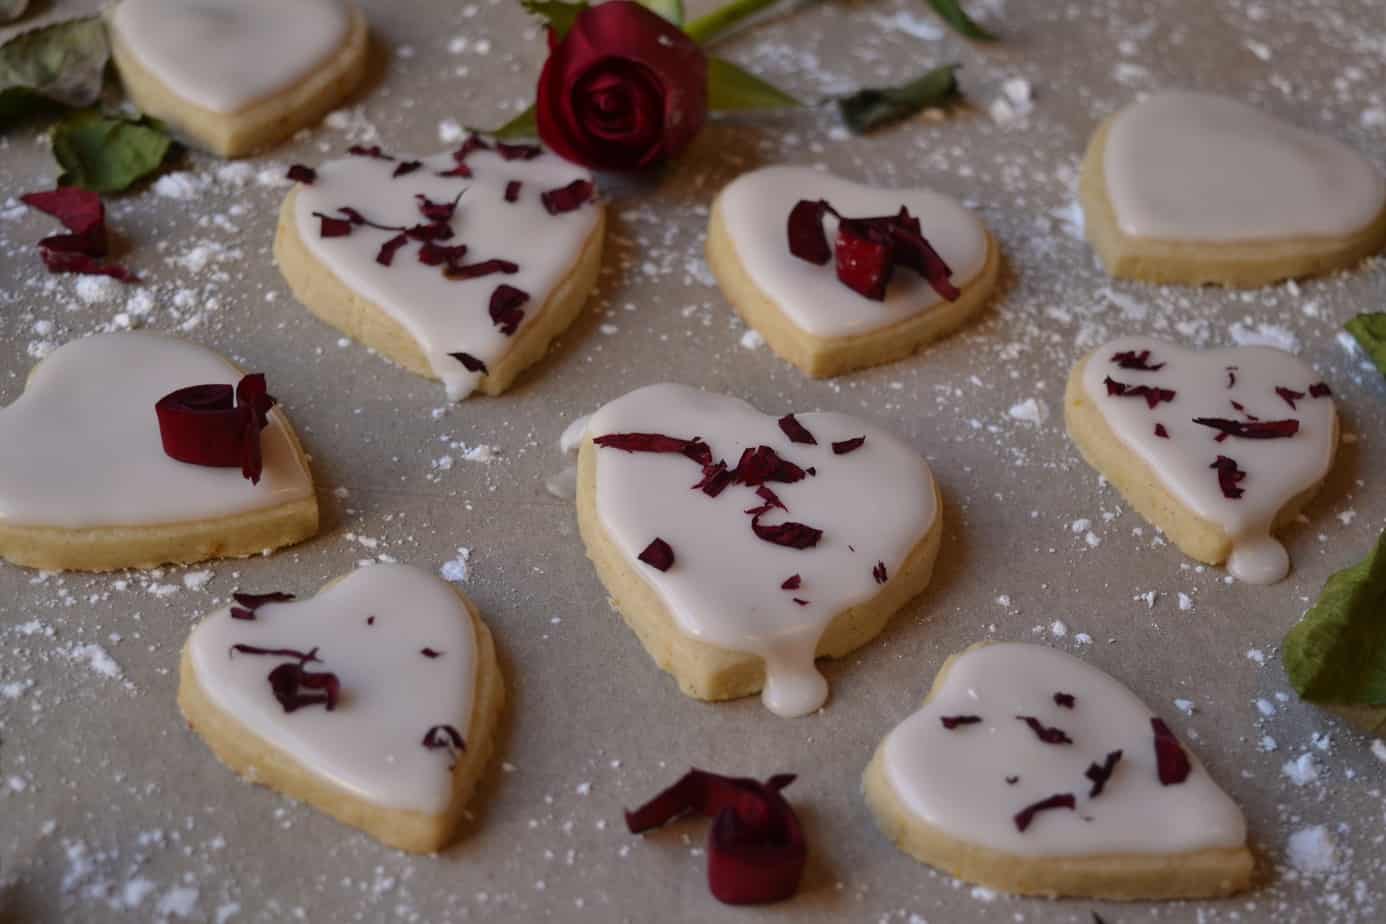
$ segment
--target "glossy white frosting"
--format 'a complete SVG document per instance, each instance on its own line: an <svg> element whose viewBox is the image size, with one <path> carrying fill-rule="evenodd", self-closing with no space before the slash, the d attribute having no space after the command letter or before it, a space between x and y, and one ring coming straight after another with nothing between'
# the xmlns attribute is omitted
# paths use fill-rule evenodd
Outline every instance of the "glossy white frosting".
<svg viewBox="0 0 1386 924"><path fill-rule="evenodd" d="M550 216L539 195L593 175L548 152L532 160L504 160L495 152L478 150L465 159L473 178L438 176L456 164L449 152L424 159L424 167L397 179L391 175L399 163L363 157L348 157L318 166L316 182L298 187L296 202L297 230L311 253L345 285L389 314L422 346L436 375L443 381L452 400L464 399L474 388L481 374L468 372L450 353L465 351L492 368L538 315L554 289L569 275L600 218L597 204L589 203L569 212ZM339 207L353 207L375 223L408 227L422 222L416 193L438 203L450 201L463 194L453 218L454 238L441 243L468 246L465 264L500 258L519 264L519 272L462 280L445 279L440 267L424 265L417 260L417 242L402 247L388 268L376 262L377 251L393 233L359 228L348 237L322 238L314 211L335 215ZM491 320L488 309L491 293L503 282L529 294L522 324L513 336L504 335ZM512 179L523 182L516 203L505 202L506 186Z"/></svg>
<svg viewBox="0 0 1386 924"><path fill-rule="evenodd" d="M1309 386L1324 381L1313 369L1289 353L1270 347L1255 346L1195 352L1149 337L1124 337L1106 344L1091 355L1083 372L1084 391L1118 439L1151 468L1166 489L1196 515L1221 527L1233 539L1234 549L1227 568L1238 579L1255 583L1275 583L1289 572L1289 558L1283 546L1269 534L1275 516L1290 499L1325 478L1336 451L1336 409L1332 397L1308 397ZM1250 439L1233 436L1217 443L1217 431L1192 422L1195 417L1246 420L1246 413L1267 421L1297 419L1301 428L1292 438ZM1122 384L1159 386L1175 391L1175 399L1151 409L1143 398L1109 396L1104 381L1109 376ZM1248 476L1238 484L1245 493L1235 500L1224 496L1217 472L1209 467L1221 455L1233 459ZM1111 358L1120 352L1150 350L1149 364L1166 363L1157 373L1122 369ZM1307 394L1292 407L1274 391L1278 386ZM1155 424L1162 424L1170 438L1156 436ZM1235 384L1229 387L1228 367L1236 367ZM1246 412L1238 411L1231 402L1239 402Z"/></svg>
<svg viewBox="0 0 1386 924"><path fill-rule="evenodd" d="M435 814L445 811L452 799L452 756L444 749L426 749L421 743L430 726L451 725L466 739L473 715L477 662L476 629L463 601L450 586L432 574L410 566L378 564L361 568L306 600L261 605L252 620L233 619L229 607L207 616L192 632L187 646L198 683L212 704L229 714L260 738L289 755L308 771L368 802L388 808ZM317 704L287 713L274 696L266 676L279 664L295 662L294 658L232 653L235 644L306 651L316 647L321 663L307 663L306 670L335 672L341 683L341 700L332 712ZM442 654L430 659L420 652L426 647Z"/></svg>
<svg viewBox="0 0 1386 924"><path fill-rule="evenodd" d="M21 396L0 411L0 519L10 524L72 528L149 525L218 518L275 506L312 496L311 475L294 452L284 416L276 408L261 435L264 470L258 486L243 477L239 468L202 467L177 461L164 454L155 408L156 401L171 392L194 384L237 384L242 374L219 354L197 344L155 333L131 332L95 335L69 342L45 358L33 371ZM267 377L271 395L276 391L272 373Z"/></svg>
<svg viewBox="0 0 1386 924"><path fill-rule="evenodd" d="M122 0L111 15L111 25L128 51L174 94L198 106L219 113L233 113L290 87L317 68L346 42L351 26L351 10L345 0Z"/></svg>
<svg viewBox="0 0 1386 924"><path fill-rule="evenodd" d="M963 289L985 266L989 245L985 229L974 215L951 197L925 189L885 189L868 186L805 166L770 166L743 174L726 187L719 197L724 224L744 269L760 290L798 327L816 336L831 337L863 334L906 320L943 300L917 272L896 269L883 302L869 300L837 280L833 261L821 266L796 258L787 247L787 221L791 210L800 199L826 199L845 217L870 217L895 214L903 204L920 220L923 234L951 268L953 285ZM835 237L837 220L829 215L823 220L830 245Z"/></svg>
<svg viewBox="0 0 1386 924"><path fill-rule="evenodd" d="M923 707L890 732L882 747L886 780L905 810L922 822L968 844L1022 856L1082 856L1104 854L1158 854L1244 846L1247 831L1243 814L1185 746L1193 768L1184 782L1165 786L1159 782L1150 719L1156 715L1119 681L1083 661L1042 645L1000 642L970 649L955 658ZM1077 809L1039 812L1025 831L1018 830L1014 815L1029 805L1059 793L1073 793ZM1123 754L1103 792L1093 799L1085 770L1117 749ZM1033 716L1046 726L1061 728L1073 741L1068 745L1044 743L1017 715ZM983 721L946 730L941 717L977 714ZM1075 696L1074 708L1059 707L1052 697L1057 692Z"/></svg>
<svg viewBox="0 0 1386 924"><path fill-rule="evenodd" d="M766 662L767 682L761 698L779 716L809 714L827 700L827 683L814 667L814 653L824 629L843 610L873 598L881 589L871 572L879 560L892 578L938 517L932 474L918 453L877 426L840 413L816 412L795 415L818 441L818 446L791 443L776 422L741 400L669 383L640 388L604 406L590 417L585 434L590 438L622 432L654 432L681 438L700 437L734 469L743 449L767 445L784 459L818 473L793 484L767 484L790 510L765 517L766 525L794 520L824 530L818 546L801 550L777 546L755 536L746 510L761 504L752 487L730 485L716 499L690 487L701 479L700 465L678 454L629 453L613 448L588 447L596 453L596 510L604 531L658 595L682 632L718 647L758 655ZM663 573L636 559L656 536L674 549L675 566ZM865 444L851 453L835 456L830 443L865 435ZM802 586L790 592L780 585L793 574L801 574ZM794 603L794 597L810 601L805 607Z"/></svg>
<svg viewBox="0 0 1386 924"><path fill-rule="evenodd" d="M1164 92L1151 95L1121 111L1111 124L1103 156L1108 196L1122 232L1133 237L1208 242L1269 240L1303 236L1343 236L1363 229L1386 206L1386 179L1373 163L1338 140L1299 128L1230 98L1191 92Z"/></svg>

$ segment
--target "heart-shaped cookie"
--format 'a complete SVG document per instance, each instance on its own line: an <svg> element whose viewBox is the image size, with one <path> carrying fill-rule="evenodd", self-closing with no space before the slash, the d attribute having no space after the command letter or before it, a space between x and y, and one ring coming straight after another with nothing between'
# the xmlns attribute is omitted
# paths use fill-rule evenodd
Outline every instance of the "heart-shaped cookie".
<svg viewBox="0 0 1386 924"><path fill-rule="evenodd" d="M940 500L929 468L914 450L876 426L844 414L819 412L775 418L760 413L745 402L679 385L663 384L641 388L604 406L589 419L579 454L578 515L587 550L618 609L660 667L673 673L687 695L712 700L745 696L762 689L765 706L781 716L801 716L816 709L827 699L827 683L814 666L815 656L840 657L880 633L891 615L926 587L943 531Z"/></svg>
<svg viewBox="0 0 1386 924"><path fill-rule="evenodd" d="M314 314L417 374L443 381L452 400L461 400L477 388L492 396L505 390L522 370L541 358L550 342L573 321L593 287L600 266L605 208L596 201L590 173L537 146L492 143L473 136L457 152L416 160L366 148L313 170L295 168L302 184L283 203L274 254L294 293Z"/></svg>
<svg viewBox="0 0 1386 924"><path fill-rule="evenodd" d="M241 776L303 801L389 845L413 852L434 852L450 841L493 747L493 734L505 697L491 634L466 597L438 577L407 565L368 565L328 585L311 599L293 603L285 593L237 595L236 605L207 616L192 632L182 653L178 702L186 719L222 762Z"/></svg>
<svg viewBox="0 0 1386 924"><path fill-rule="evenodd" d="M973 214L952 198L926 189L892 190L868 186L806 167L772 166L744 174L723 189L712 206L706 258L727 298L749 326L761 333L776 353L813 377L826 377L902 358L957 328L986 304L997 280L1001 258L995 241ZM892 219L904 209L919 222L917 230L950 270L957 297L950 301L922 275L903 266L890 273L881 298L868 297L839 279L843 264L860 260L860 250L850 255L839 242L835 261L831 247L816 254L791 251L791 214L800 201L821 202L829 204L812 222L828 243L838 239L845 219L866 218Z"/></svg>
<svg viewBox="0 0 1386 924"><path fill-rule="evenodd" d="M1386 245L1386 179L1373 163L1335 139L1291 125L1232 99L1191 92L1162 92L1147 97L1104 121L1091 141L1081 169L1080 190L1087 234L1111 275L1153 282L1255 286L1350 266Z"/></svg>
<svg viewBox="0 0 1386 924"><path fill-rule="evenodd" d="M223 156L236 157L275 144L316 121L350 95L365 74L368 29L363 15L347 0L231 0L121 0L108 15L113 59L128 96L141 111L171 123L195 142Z"/></svg>
<svg viewBox="0 0 1386 924"><path fill-rule="evenodd" d="M939 672L922 708L896 727L879 746L863 777L866 799L884 833L906 852L959 878L1012 893L1116 899L1162 899L1222 896L1248 888L1253 866L1243 813L1164 723L1121 683L1084 661L1045 646L1017 643L980 644L950 658Z"/></svg>
<svg viewBox="0 0 1386 924"><path fill-rule="evenodd" d="M217 468L177 461L165 453L155 406L165 395L188 386L237 383L242 374L231 363L205 347L161 334L138 332L96 335L73 341L50 354L32 370L22 396L0 412L0 556L22 565L53 570L106 570L250 555L304 540L317 532L318 510L309 465L283 410L272 410L260 435L262 470L258 484L246 479L239 468Z"/></svg>
<svg viewBox="0 0 1386 924"><path fill-rule="evenodd" d="M1087 461L1117 487L1130 504L1191 557L1210 564L1226 563L1233 576L1251 583L1274 583L1289 573L1289 555L1271 533L1292 521L1317 491L1331 467L1339 438L1338 418L1329 386L1308 366L1283 350L1260 346L1193 352L1150 337L1124 337L1100 347L1078 364L1070 374L1064 403L1068 432Z"/></svg>

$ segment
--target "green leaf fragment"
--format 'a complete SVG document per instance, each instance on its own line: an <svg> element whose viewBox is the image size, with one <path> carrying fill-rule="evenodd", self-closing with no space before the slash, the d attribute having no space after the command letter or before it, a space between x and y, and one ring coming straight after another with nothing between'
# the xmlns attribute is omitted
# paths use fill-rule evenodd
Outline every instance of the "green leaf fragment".
<svg viewBox="0 0 1386 924"><path fill-rule="evenodd" d="M684 21L685 13L682 0L638 0L641 4L676 26L682 26Z"/></svg>
<svg viewBox="0 0 1386 924"><path fill-rule="evenodd" d="M1386 313L1362 313L1348 321L1345 327L1371 359L1382 374L1386 376Z"/></svg>
<svg viewBox="0 0 1386 924"><path fill-rule="evenodd" d="M104 25L99 17L88 17L59 23L20 34L0 47L0 123L53 104L71 107L89 106L99 99L110 52Z"/></svg>
<svg viewBox="0 0 1386 924"><path fill-rule="evenodd" d="M162 165L172 146L169 136L146 121L134 121L106 117L93 109L71 114L54 128L51 135L53 153L65 171L59 181L66 185L76 185L102 194L121 192Z"/></svg>
<svg viewBox="0 0 1386 924"><path fill-rule="evenodd" d="M929 0L930 7L951 27L965 37L979 41L997 41L998 37L981 26L972 19L961 6L960 0Z"/></svg>
<svg viewBox="0 0 1386 924"><path fill-rule="evenodd" d="M802 105L799 101L762 79L727 60L708 56L708 108L712 111L728 112L797 107Z"/></svg>
<svg viewBox="0 0 1386 924"><path fill-rule="evenodd" d="M525 110L498 128L490 131L483 131L478 133L489 135L502 140L506 140L518 138L533 139L538 137L537 123L535 106L531 105Z"/></svg>
<svg viewBox="0 0 1386 924"><path fill-rule="evenodd" d="M1319 704L1350 706L1386 706L1386 531L1363 562L1333 574L1326 583L1318 601L1286 636L1282 656L1291 684L1305 701Z"/></svg>
<svg viewBox="0 0 1386 924"><path fill-rule="evenodd" d="M915 80L895 87L866 88L836 101L845 124L853 133L864 134L890 123L912 116L924 109L942 107L962 98L955 75L959 65L953 64L934 68Z"/></svg>
<svg viewBox="0 0 1386 924"><path fill-rule="evenodd" d="M573 3L561 2L561 0L521 0L521 4L526 11L543 21L546 26L553 29L558 38L563 38L568 33L579 14L589 6L587 2Z"/></svg>

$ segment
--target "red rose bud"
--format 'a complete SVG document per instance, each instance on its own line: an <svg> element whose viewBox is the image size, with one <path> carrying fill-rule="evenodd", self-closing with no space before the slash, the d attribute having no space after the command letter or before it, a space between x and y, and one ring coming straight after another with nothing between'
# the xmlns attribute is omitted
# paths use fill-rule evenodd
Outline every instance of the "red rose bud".
<svg viewBox="0 0 1386 924"><path fill-rule="evenodd" d="M155 405L163 448L166 454L177 461L209 467L240 467L244 477L257 484L262 474L262 464L260 432L268 423L267 413L275 405L275 399L267 394L263 374L252 374L244 377L234 389L229 385L198 385L177 390L161 398Z"/></svg>
<svg viewBox="0 0 1386 924"><path fill-rule="evenodd" d="M707 60L700 47L678 28L633 0L613 0L579 11L567 36L552 44L537 86L536 116L539 135L548 146L565 159L596 169L631 170L647 167L674 156L686 148L701 129L707 116Z"/></svg>

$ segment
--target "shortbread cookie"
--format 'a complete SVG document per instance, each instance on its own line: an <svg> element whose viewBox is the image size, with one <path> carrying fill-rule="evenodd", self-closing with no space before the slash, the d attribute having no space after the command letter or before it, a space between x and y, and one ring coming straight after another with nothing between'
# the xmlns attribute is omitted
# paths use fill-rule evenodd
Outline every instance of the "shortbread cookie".
<svg viewBox="0 0 1386 924"><path fill-rule="evenodd" d="M725 295L746 323L762 334L776 353L812 377L830 377L855 369L895 361L952 332L986 305L996 283L1001 259L995 241L977 218L954 199L927 189L890 190L866 186L805 167L777 166L751 171L729 184L714 201L706 255Z"/></svg>
<svg viewBox="0 0 1386 924"><path fill-rule="evenodd" d="M1081 169L1079 188L1087 235L1112 276L1159 283L1216 284L1247 287L1349 267L1386 246L1386 179L1373 163L1335 139L1291 125L1232 99L1190 92L1163 92L1146 97L1104 121L1092 138Z"/></svg>
<svg viewBox="0 0 1386 924"><path fill-rule="evenodd" d="M1118 681L1083 661L1045 646L1017 643L980 644L947 659L920 710L896 727L877 749L864 775L865 797L883 832L904 851L961 879L1011 893L1124 900L1226 896L1249 887L1253 868L1243 813L1159 717Z"/></svg>
<svg viewBox="0 0 1386 924"><path fill-rule="evenodd" d="M368 33L365 17L347 0L122 0L109 14L113 58L128 97L141 111L170 123L194 143L224 157L237 157L277 144L300 129L315 123L352 93L366 72Z"/></svg>
<svg viewBox="0 0 1386 924"><path fill-rule="evenodd" d="M828 698L827 682L814 666L815 657L841 657L877 636L892 615L928 585L942 532L941 502L930 469L914 450L874 425L843 414L820 412L776 418L762 414L741 400L666 383L640 389L606 405L590 417L579 453L578 518L586 549L616 606L659 666L673 674L687 696L717 701L762 692L765 706L781 716L801 716L818 708Z"/></svg>
<svg viewBox="0 0 1386 924"><path fill-rule="evenodd" d="M1272 534L1292 521L1317 491L1331 468L1339 438L1338 418L1329 386L1308 366L1287 352L1261 346L1193 352L1148 337L1125 337L1102 346L1079 363L1070 374L1064 401L1067 430L1085 459L1119 490L1125 499L1187 555L1211 565L1226 562L1230 573L1242 581L1265 584L1281 580L1289 571L1289 554Z"/></svg>
<svg viewBox="0 0 1386 924"><path fill-rule="evenodd" d="M413 852L434 852L450 843L493 748L495 727L506 696L490 632L466 597L439 578L411 566L370 564L325 586L314 598L295 603L288 593L236 594L236 604L206 617L192 632L182 652L178 702L183 715L223 764L247 779L303 801L393 847Z"/></svg>
<svg viewBox="0 0 1386 924"><path fill-rule="evenodd" d="M156 405L173 391L204 385L220 386L228 397L242 375L231 363L207 348L165 335L139 332L96 335L70 342L46 357L31 372L22 396L0 411L0 556L18 564L50 570L105 570L246 556L302 541L318 531L318 508L309 466L295 434L281 409L269 410L258 433L258 472L246 472L235 458L229 468L177 461L166 452ZM203 439L194 437L194 449L203 448Z"/></svg>
<svg viewBox="0 0 1386 924"><path fill-rule="evenodd" d="M295 167L300 184L283 203L274 254L294 293L313 314L417 374L444 382L451 400L461 400L477 388L492 396L504 391L576 317L595 284L601 262L605 209L596 199L591 174L540 147L487 142L473 136L457 151L420 160L393 156L375 148L353 148L353 155L313 169Z"/></svg>

